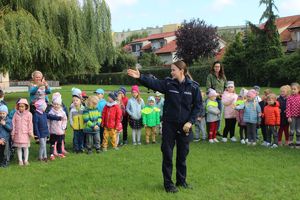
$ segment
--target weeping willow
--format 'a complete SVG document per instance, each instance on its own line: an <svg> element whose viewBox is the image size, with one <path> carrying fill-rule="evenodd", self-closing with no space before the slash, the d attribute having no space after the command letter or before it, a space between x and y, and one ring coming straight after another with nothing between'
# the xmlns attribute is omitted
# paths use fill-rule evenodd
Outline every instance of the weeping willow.
<svg viewBox="0 0 300 200"><path fill-rule="evenodd" d="M98 73L104 63L112 64L114 57L114 49L112 44L111 25L111 18L109 8L104 0L83 0L80 2L75 0L0 0L0 72L9 72L12 79L24 79L28 78L31 72L36 69L43 71L49 79L60 79L71 74L94 73Z"/></svg>

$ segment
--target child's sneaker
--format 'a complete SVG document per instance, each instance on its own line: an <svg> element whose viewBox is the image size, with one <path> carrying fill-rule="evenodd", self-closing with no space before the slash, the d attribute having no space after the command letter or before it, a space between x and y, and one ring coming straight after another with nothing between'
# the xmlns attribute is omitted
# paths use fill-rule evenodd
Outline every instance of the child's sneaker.
<svg viewBox="0 0 300 200"><path fill-rule="evenodd" d="M238 140L233 136L231 139L232 142L236 142Z"/></svg>
<svg viewBox="0 0 300 200"><path fill-rule="evenodd" d="M267 146L267 142L265 141L263 141L263 143L261 145L266 147Z"/></svg>
<svg viewBox="0 0 300 200"><path fill-rule="evenodd" d="M96 153L99 153L97 154L101 153L101 150L100 149L96 149Z"/></svg>
<svg viewBox="0 0 300 200"><path fill-rule="evenodd" d="M139 145L141 145L141 142L136 143Z"/></svg>
<svg viewBox="0 0 300 200"><path fill-rule="evenodd" d="M58 154L58 157L63 158L67 157L63 154Z"/></svg>
<svg viewBox="0 0 300 200"><path fill-rule="evenodd" d="M119 150L119 148L117 147L112 148L115 150Z"/></svg>
<svg viewBox="0 0 300 200"><path fill-rule="evenodd" d="M197 138L192 141L196 142L199 142L200 140L200 138Z"/></svg>
<svg viewBox="0 0 300 200"><path fill-rule="evenodd" d="M133 145L136 146L138 144L135 142L133 142Z"/></svg>
<svg viewBox="0 0 300 200"><path fill-rule="evenodd" d="M209 139L209 143L214 143L214 140L213 139Z"/></svg>
<svg viewBox="0 0 300 200"><path fill-rule="evenodd" d="M296 144L295 148L298 149L300 149L300 144Z"/></svg>
<svg viewBox="0 0 300 200"><path fill-rule="evenodd" d="M248 143L248 139L245 139L245 142Z"/></svg>
<svg viewBox="0 0 300 200"><path fill-rule="evenodd" d="M240 144L245 144L246 143L244 139L243 138L240 142L242 143Z"/></svg>
<svg viewBox="0 0 300 200"><path fill-rule="evenodd" d="M213 139L215 143L218 143L220 141L216 138Z"/></svg>
<svg viewBox="0 0 300 200"><path fill-rule="evenodd" d="M107 152L107 148L102 148L103 153L104 152Z"/></svg>
<svg viewBox="0 0 300 200"><path fill-rule="evenodd" d="M226 143L227 142L227 138L222 138L222 142Z"/></svg>
<svg viewBox="0 0 300 200"><path fill-rule="evenodd" d="M27 166L29 165L29 162L28 161L24 161L24 165Z"/></svg>
<svg viewBox="0 0 300 200"><path fill-rule="evenodd" d="M254 142L253 141L252 146L256 146L256 142Z"/></svg>
<svg viewBox="0 0 300 200"><path fill-rule="evenodd" d="M288 146L289 145L289 141L285 141L285 146Z"/></svg>
<svg viewBox="0 0 300 200"><path fill-rule="evenodd" d="M273 148L278 148L278 145L276 144L274 144L270 147Z"/></svg>
<svg viewBox="0 0 300 200"><path fill-rule="evenodd" d="M55 157L52 153L50 156L50 160L55 160Z"/></svg>
<svg viewBox="0 0 300 200"><path fill-rule="evenodd" d="M23 166L24 165L23 161L19 161L19 166Z"/></svg>

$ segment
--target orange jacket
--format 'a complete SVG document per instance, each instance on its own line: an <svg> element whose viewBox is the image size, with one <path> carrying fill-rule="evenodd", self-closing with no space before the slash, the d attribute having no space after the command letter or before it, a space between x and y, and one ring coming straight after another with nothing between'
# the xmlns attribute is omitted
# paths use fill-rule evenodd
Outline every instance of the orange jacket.
<svg viewBox="0 0 300 200"><path fill-rule="evenodd" d="M263 116L265 121L265 125L274 126L279 126L280 124L280 116L279 103L276 101L275 105L271 106L272 105L267 105L264 107Z"/></svg>

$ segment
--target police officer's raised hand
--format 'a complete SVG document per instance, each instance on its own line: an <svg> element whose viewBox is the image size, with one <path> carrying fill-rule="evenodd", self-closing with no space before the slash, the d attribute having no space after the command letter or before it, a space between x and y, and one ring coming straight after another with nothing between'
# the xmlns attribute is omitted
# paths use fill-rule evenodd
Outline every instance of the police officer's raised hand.
<svg viewBox="0 0 300 200"><path fill-rule="evenodd" d="M140 78L140 73L138 69L134 70L132 69L128 69L127 72L128 75L134 78Z"/></svg>

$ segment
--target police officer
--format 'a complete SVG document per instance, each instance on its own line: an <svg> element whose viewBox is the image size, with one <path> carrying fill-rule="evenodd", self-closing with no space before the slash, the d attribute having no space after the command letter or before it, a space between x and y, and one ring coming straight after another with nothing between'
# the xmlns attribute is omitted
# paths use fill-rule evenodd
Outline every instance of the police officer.
<svg viewBox="0 0 300 200"><path fill-rule="evenodd" d="M163 80L155 79L140 73L137 68L136 70L131 69L127 70L127 74L132 77L138 79L141 84L155 91L158 91L165 94L165 102L163 112L162 142L161 149L163 157L162 165L162 169L165 191L173 193L178 192L177 187L188 188L192 188L186 182L186 158L189 152L189 143L192 137L191 130L192 126L195 122L197 115L202 109L202 99L198 83L194 82L188 74L187 65L182 61L176 61L171 66L171 74L172 78L166 78ZM176 187L172 181L172 170L173 166L172 162L173 150L176 143L177 148L176 163Z"/></svg>

